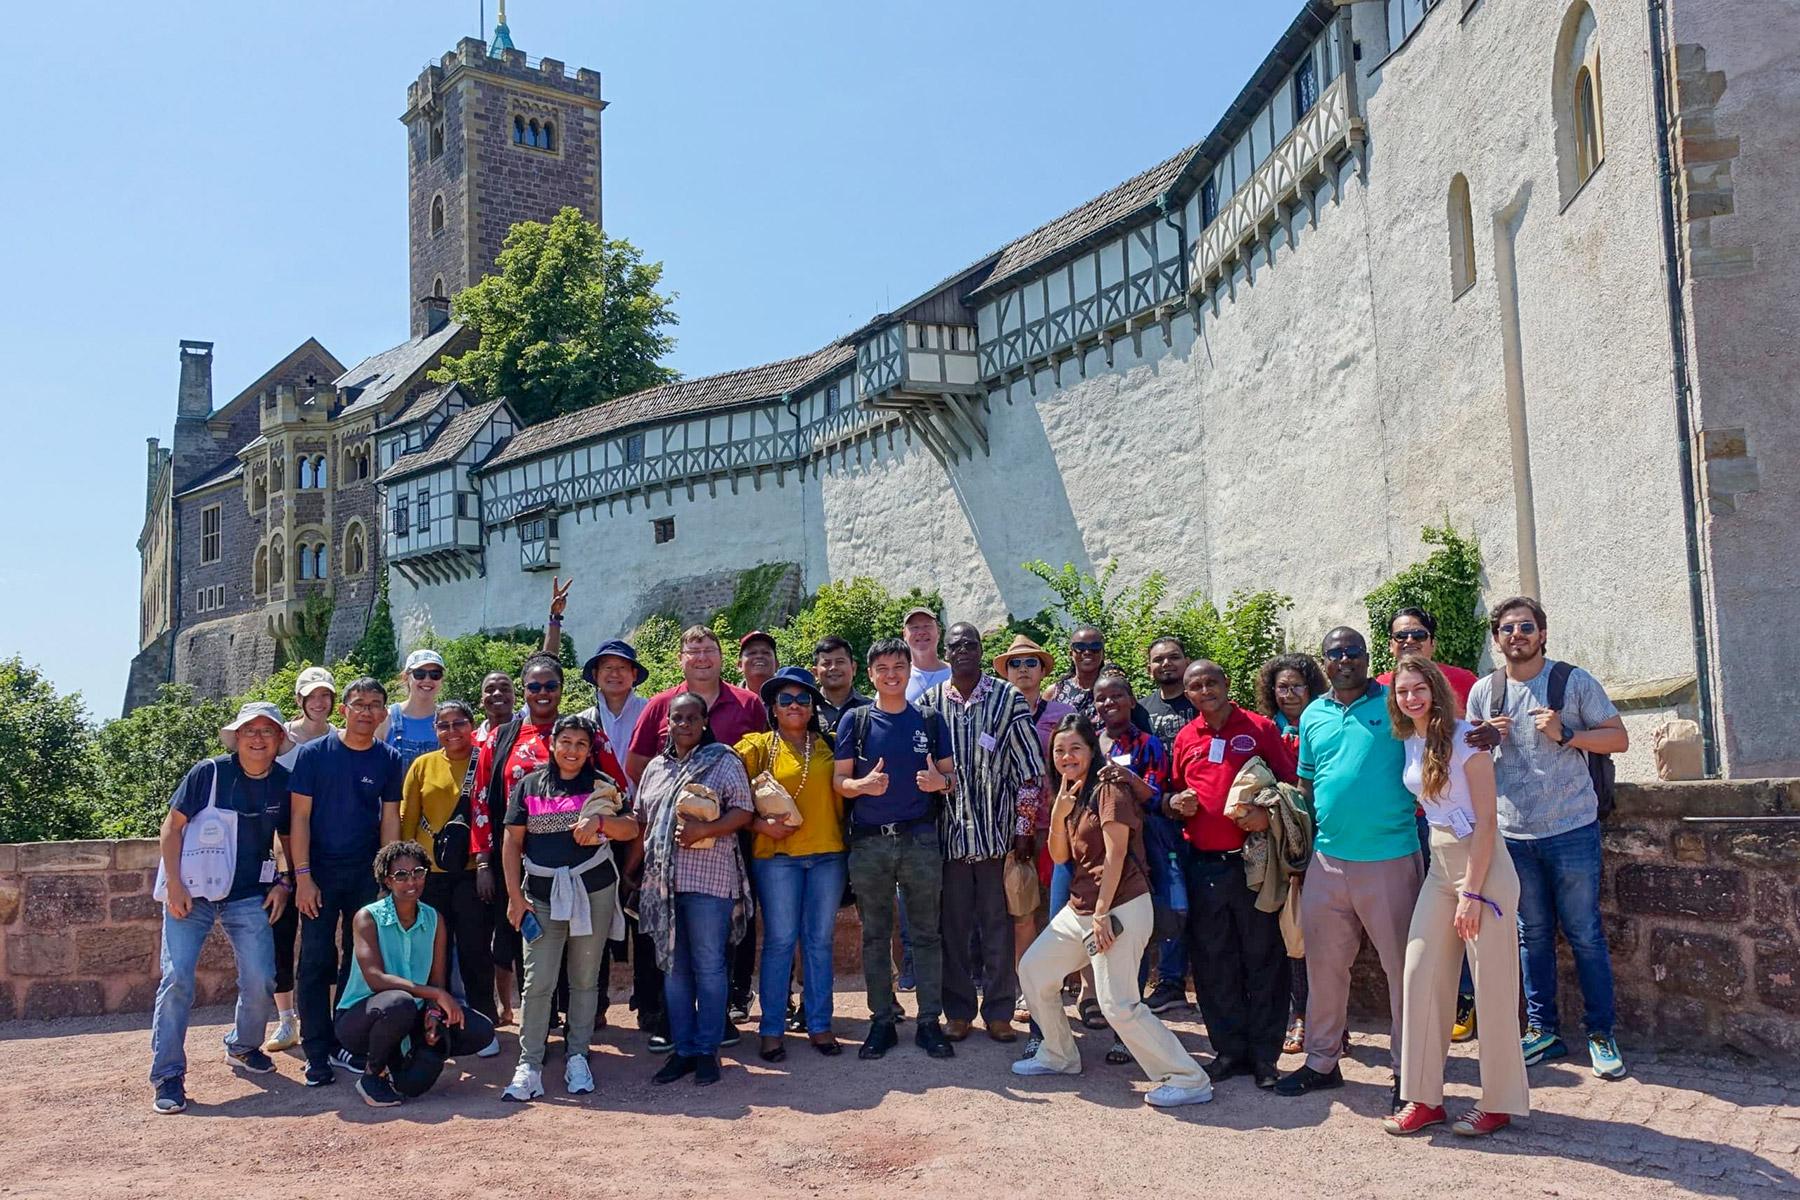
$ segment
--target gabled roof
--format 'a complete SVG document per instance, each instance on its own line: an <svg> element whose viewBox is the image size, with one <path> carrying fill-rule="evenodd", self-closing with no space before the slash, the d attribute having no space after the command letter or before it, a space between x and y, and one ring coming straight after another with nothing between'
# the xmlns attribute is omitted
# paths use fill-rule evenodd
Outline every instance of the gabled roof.
<svg viewBox="0 0 1800 1200"><path fill-rule="evenodd" d="M457 386L454 382L431 386L419 392L402 407L386 425L388 429L423 417Z"/></svg>
<svg viewBox="0 0 1800 1200"><path fill-rule="evenodd" d="M261 395L271 388L276 377L287 372L300 359L309 354L316 354L324 358L328 371L343 371L342 364L315 338L309 337L231 399L209 415L208 420L214 422L229 418L245 402Z"/></svg>
<svg viewBox="0 0 1800 1200"><path fill-rule="evenodd" d="M657 422L783 396L855 360L854 346L839 340L814 353L741 370L666 384L594 405L521 430L483 469L492 469L564 446L580 444L626 427Z"/></svg>
<svg viewBox="0 0 1800 1200"><path fill-rule="evenodd" d="M434 333L410 340L368 357L335 379L337 389L360 388L363 392L340 415L363 412L384 402L423 369L432 365L464 327L452 320Z"/></svg>
<svg viewBox="0 0 1800 1200"><path fill-rule="evenodd" d="M442 426L431 440L421 449L401 458L378 478L378 483L385 483L443 465L455 459L466 448L504 401L495 400L463 410Z"/></svg>
<svg viewBox="0 0 1800 1200"><path fill-rule="evenodd" d="M178 498L243 477L243 462L236 457L232 456L217 464L183 486L174 496Z"/></svg>

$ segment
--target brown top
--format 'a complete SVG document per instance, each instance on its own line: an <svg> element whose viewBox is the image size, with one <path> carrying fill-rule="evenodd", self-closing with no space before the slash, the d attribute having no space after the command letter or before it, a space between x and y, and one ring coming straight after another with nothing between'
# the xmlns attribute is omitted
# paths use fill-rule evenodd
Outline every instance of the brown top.
<svg viewBox="0 0 1800 1200"><path fill-rule="evenodd" d="M1117 786L1098 786L1095 793L1097 811L1078 807L1070 820L1070 834L1072 878L1069 903L1079 915L1092 916L1099 895L1106 855L1102 826L1109 821L1117 821L1129 830L1129 847L1111 905L1114 909L1150 891L1141 855L1143 818L1140 805L1127 789Z"/></svg>

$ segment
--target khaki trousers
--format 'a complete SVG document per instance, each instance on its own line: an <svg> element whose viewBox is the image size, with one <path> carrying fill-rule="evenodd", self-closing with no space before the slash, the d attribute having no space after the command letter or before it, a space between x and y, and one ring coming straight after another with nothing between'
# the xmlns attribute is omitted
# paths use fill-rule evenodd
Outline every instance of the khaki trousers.
<svg viewBox="0 0 1800 1200"><path fill-rule="evenodd" d="M1390 1055L1399 1070L1406 937L1423 870L1417 853L1389 860L1363 861L1336 859L1316 850L1307 871L1301 897L1301 919L1305 942L1309 992L1306 1009L1306 1066L1325 1074L1336 1067L1342 1051L1352 970L1365 930L1376 951L1388 984L1392 1034Z"/></svg>
<svg viewBox="0 0 1800 1200"><path fill-rule="evenodd" d="M1483 905L1480 928L1474 941L1464 942L1455 931L1453 921L1468 866L1470 841L1457 839L1449 830L1433 826L1430 831L1431 863L1413 913L1406 950L1401 1099L1437 1106L1443 1103L1444 1062L1450 1045L1462 959L1465 949L1475 986L1481 1091L1478 1107L1482 1112L1523 1116L1529 1113L1528 1085L1518 1022L1520 975L1517 918L1520 884L1509 854L1498 838L1480 894L1500 906L1502 917Z"/></svg>
<svg viewBox="0 0 1800 1200"><path fill-rule="evenodd" d="M1124 928L1106 953L1090 961L1082 942L1093 918L1077 915L1071 904L1063 906L1027 951L1019 966L1020 984L1043 1038L1036 1060L1058 1071L1071 1074L1081 1071L1081 1058L1059 993L1064 977L1092 962L1098 1002L1109 1025L1153 1082L1188 1088L1208 1088L1211 1081L1177 1038L1140 1000L1139 966L1154 926L1153 900L1145 894L1113 910Z"/></svg>

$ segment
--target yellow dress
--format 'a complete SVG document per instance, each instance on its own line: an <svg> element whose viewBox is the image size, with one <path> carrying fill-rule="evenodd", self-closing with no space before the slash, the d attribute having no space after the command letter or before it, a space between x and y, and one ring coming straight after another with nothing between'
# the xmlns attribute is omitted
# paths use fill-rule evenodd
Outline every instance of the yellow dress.
<svg viewBox="0 0 1800 1200"><path fill-rule="evenodd" d="M831 786L835 755L823 737L813 736L811 758L803 764L800 754L773 731L748 734L733 747L742 759L751 780L766 769L791 794L801 815L802 825L787 838L779 841L758 833L753 840L753 857L760 859L781 855L802 856L844 851L844 802ZM773 766L769 763L773 745Z"/></svg>

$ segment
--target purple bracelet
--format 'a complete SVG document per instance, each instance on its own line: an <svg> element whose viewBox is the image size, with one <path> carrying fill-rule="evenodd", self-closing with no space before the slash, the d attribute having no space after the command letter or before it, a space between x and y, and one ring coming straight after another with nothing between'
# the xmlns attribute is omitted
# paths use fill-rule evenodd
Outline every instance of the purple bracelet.
<svg viewBox="0 0 1800 1200"><path fill-rule="evenodd" d="M1463 891L1461 897L1477 901L1488 906L1493 911L1496 918L1503 918L1504 914L1500 906L1489 898L1475 892Z"/></svg>

